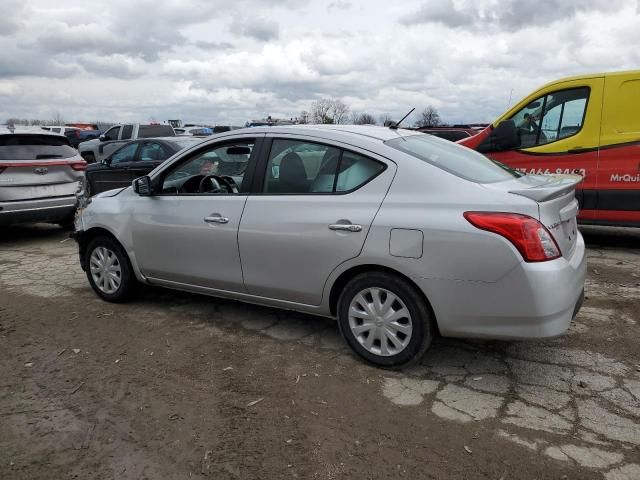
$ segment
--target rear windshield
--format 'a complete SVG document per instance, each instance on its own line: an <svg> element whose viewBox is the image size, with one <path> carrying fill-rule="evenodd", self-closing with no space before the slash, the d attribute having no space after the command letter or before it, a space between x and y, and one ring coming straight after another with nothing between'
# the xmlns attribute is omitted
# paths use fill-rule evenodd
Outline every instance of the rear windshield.
<svg viewBox="0 0 640 480"><path fill-rule="evenodd" d="M138 138L166 137L167 136L175 136L175 133L173 129L170 125L139 125Z"/></svg>
<svg viewBox="0 0 640 480"><path fill-rule="evenodd" d="M0 160L9 160L20 161L63 158L70 158L77 155L77 151L69 145L69 142L66 137L58 136L19 134L13 135L0 135Z"/></svg>
<svg viewBox="0 0 640 480"><path fill-rule="evenodd" d="M387 145L433 165L457 176L476 183L492 183L506 180L521 176L518 172L495 162L484 156L474 151L451 142L436 138L427 134L399 137L383 142Z"/></svg>

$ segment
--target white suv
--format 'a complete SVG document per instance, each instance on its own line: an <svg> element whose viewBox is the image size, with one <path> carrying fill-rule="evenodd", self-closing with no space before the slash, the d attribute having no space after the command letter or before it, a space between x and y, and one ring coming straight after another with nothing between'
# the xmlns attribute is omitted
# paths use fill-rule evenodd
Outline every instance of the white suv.
<svg viewBox="0 0 640 480"><path fill-rule="evenodd" d="M0 224L47 222L72 225L77 202L76 195L83 178L86 163L63 135L43 131L0 127Z"/></svg>

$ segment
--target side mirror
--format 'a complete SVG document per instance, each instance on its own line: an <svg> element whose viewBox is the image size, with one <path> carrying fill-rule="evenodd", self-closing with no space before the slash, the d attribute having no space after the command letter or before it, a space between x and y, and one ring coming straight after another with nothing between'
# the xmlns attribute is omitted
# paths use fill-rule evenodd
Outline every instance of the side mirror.
<svg viewBox="0 0 640 480"><path fill-rule="evenodd" d="M497 125L483 143L479 145L477 149L480 153L500 151L507 151L520 147L520 140L517 129L513 120L505 120Z"/></svg>
<svg viewBox="0 0 640 480"><path fill-rule="evenodd" d="M102 142L103 142L107 140L106 136L103 134L98 137L98 139Z"/></svg>
<svg viewBox="0 0 640 480"><path fill-rule="evenodd" d="M104 165L109 165L111 162L111 157L105 157L107 158L103 158L100 163Z"/></svg>
<svg viewBox="0 0 640 480"><path fill-rule="evenodd" d="M143 196L152 196L151 180L149 176L144 176L135 179L132 184L134 190L138 195Z"/></svg>

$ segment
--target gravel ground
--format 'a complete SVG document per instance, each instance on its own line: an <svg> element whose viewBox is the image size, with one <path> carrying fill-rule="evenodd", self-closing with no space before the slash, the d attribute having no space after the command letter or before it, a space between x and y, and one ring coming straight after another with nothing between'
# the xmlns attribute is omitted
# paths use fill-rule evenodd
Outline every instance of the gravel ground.
<svg viewBox="0 0 640 480"><path fill-rule="evenodd" d="M585 305L566 336L546 342L487 342L438 339L420 365L397 373L368 367L350 355L340 338L335 323L326 319L159 289L143 289L139 298L125 306L103 303L92 292L78 262L75 244L59 228L42 225L2 229L0 242L0 479L116 478L120 479L277 478L591 479L640 480L640 230L583 227L590 250Z"/></svg>

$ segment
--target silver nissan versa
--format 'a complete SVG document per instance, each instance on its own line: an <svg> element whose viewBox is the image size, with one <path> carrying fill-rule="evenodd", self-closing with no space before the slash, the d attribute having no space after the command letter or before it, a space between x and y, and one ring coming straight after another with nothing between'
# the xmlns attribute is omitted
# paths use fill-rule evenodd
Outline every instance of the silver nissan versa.
<svg viewBox="0 0 640 480"><path fill-rule="evenodd" d="M95 292L106 301L121 302L131 296L138 282L337 318L340 330L353 351L371 363L389 367L409 364L423 356L437 331L444 336L507 339L544 338L563 334L581 306L586 267L584 242L576 227L578 205L573 193L580 176L525 176L468 149L425 134L400 129L362 126L281 126L238 130L220 135L178 153L130 187L101 193L77 216L75 237L79 244L80 261Z"/></svg>
<svg viewBox="0 0 640 480"><path fill-rule="evenodd" d="M0 225L16 223L49 222L72 226L77 201L76 193L83 178L86 163L63 135L38 130L18 129L0 127Z"/></svg>

